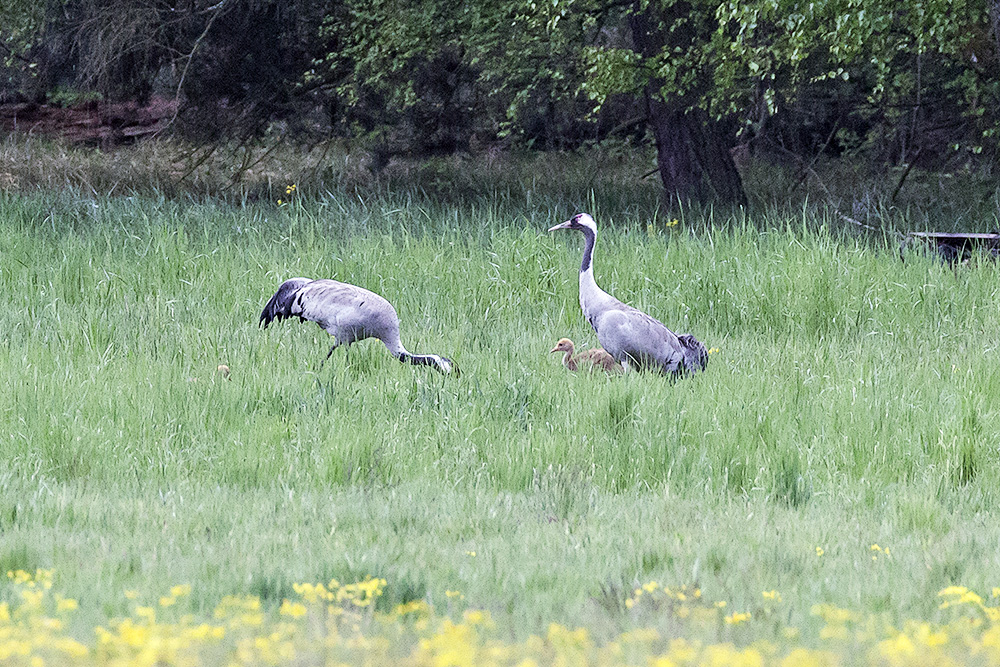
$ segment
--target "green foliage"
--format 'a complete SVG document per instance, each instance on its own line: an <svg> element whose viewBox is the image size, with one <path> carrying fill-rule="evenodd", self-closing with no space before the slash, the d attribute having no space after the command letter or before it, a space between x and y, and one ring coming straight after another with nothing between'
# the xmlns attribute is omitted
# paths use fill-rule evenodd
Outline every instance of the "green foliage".
<svg viewBox="0 0 1000 667"><path fill-rule="evenodd" d="M46 97L48 103L57 106L68 107L90 102L100 101L102 98L102 94L93 91L87 92L80 92L75 90L63 88L58 88L49 92Z"/></svg>
<svg viewBox="0 0 1000 667"><path fill-rule="evenodd" d="M577 52L584 39L583 24L569 18L575 9L573 2L475 4L444 2L404 3L377 0L373 2L347 2L325 19L319 31L324 42L335 47L314 60L314 68L306 74L306 83L320 82L333 88L338 104L346 108L378 102L397 114L432 103L441 110L451 104L460 104L479 116L477 126L492 134L523 130L523 114L528 106L560 103L575 96L579 83ZM446 86L454 88L453 99L429 100L425 80L433 74L443 53L457 60L468 72L458 75L454 65Z"/></svg>
<svg viewBox="0 0 1000 667"><path fill-rule="evenodd" d="M621 4L586 0L564 0L542 3L496 3L472 8L447 2L352 4L327 19L321 32L332 47L309 76L333 89L347 108L384 105L392 118L405 118L408 111L458 106L478 120L461 132L530 134L531 119L542 114L548 127L557 129L560 114L598 120L609 102L623 98L642 100L647 91L682 115L708 111L707 122L721 128L728 145L734 130L763 147L797 155L826 151L873 157L880 163L924 158L933 161L997 153L996 109L1000 107L1000 51L983 1L918 3L912 6L879 0L832 0L806 3L766 0L723 3L665 0ZM431 94L423 82L428 71L441 70L442 53L452 60L451 98Z"/></svg>
<svg viewBox="0 0 1000 667"><path fill-rule="evenodd" d="M59 98L61 89L100 94L104 99L145 98L155 89L185 101L173 127L199 142L287 135L316 139L329 133L378 145L377 171L399 153L449 153L502 139L542 148L572 148L636 126L636 121L621 123L648 110L647 93L678 115L708 125L722 148L702 155L695 163L721 162L737 136L766 150L799 157L818 152L875 158L878 164L911 162L921 155L929 164L996 157L1000 101L1000 33L985 0L935 1L904 4L883 0L741 0L719 4L702 0L642 0L626 3L591 0L485 3L360 1L308 3L198 1L181 7L89 0L77 3L6 3L0 11L0 39L11 89L34 99Z"/></svg>
<svg viewBox="0 0 1000 667"><path fill-rule="evenodd" d="M36 2L29 0L9 0L0 7L0 44L3 54L2 62L4 67L9 68L16 67L19 63L30 64L26 59L26 54L37 42L44 24L46 3Z"/></svg>

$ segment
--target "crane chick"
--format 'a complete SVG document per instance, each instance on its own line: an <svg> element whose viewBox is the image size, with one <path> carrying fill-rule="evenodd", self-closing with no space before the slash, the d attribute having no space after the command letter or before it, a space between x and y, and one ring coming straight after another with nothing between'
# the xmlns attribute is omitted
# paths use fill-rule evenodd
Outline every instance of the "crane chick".
<svg viewBox="0 0 1000 667"><path fill-rule="evenodd" d="M573 341L567 338L561 338L550 352L566 352L561 363L570 371L587 370L592 372L596 370L601 370L609 374L617 374L623 372L623 369L608 352L600 348L592 348L575 355L575 347Z"/></svg>
<svg viewBox="0 0 1000 667"><path fill-rule="evenodd" d="M335 342L324 359L328 359L337 347L350 345L356 341L372 337L381 340L393 356L403 363L430 366L445 374L458 374L458 368L451 359L434 354L412 354L405 349L400 340L398 315L391 303L378 294L357 286L328 279L291 278L282 283L263 309L259 323L265 328L273 321L291 317L315 322L332 336Z"/></svg>
<svg viewBox="0 0 1000 667"><path fill-rule="evenodd" d="M569 220L552 227L548 231L567 229L581 232L584 237L583 257L579 275L579 299L584 316L596 332L599 341L606 351L627 369L659 371L664 374L679 375L704 369L709 358L705 346L689 334L676 335L656 319L637 309L623 303L601 289L594 279L592 257L596 241L597 227L592 217L585 213L579 213Z"/></svg>

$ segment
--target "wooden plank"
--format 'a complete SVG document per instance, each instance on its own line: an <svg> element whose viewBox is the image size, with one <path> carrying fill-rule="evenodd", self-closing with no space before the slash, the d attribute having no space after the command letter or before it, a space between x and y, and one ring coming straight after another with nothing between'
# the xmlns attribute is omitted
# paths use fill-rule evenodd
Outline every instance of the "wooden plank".
<svg viewBox="0 0 1000 667"><path fill-rule="evenodd" d="M976 250L983 251L995 258L1000 256L1000 233L954 233L932 232L911 232L906 235L900 247L901 254L910 243L916 241L927 245L946 262L953 264L970 260Z"/></svg>
<svg viewBox="0 0 1000 667"><path fill-rule="evenodd" d="M952 233L930 232L911 232L907 235L914 237L947 241L984 240L1000 241L1000 234L996 233Z"/></svg>

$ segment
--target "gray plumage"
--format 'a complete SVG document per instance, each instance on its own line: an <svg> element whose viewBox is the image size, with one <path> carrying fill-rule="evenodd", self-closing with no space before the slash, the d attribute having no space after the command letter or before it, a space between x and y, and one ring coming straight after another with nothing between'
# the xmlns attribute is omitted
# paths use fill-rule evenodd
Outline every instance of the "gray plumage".
<svg viewBox="0 0 1000 667"><path fill-rule="evenodd" d="M579 297L584 316L594 329L603 348L627 368L638 370L656 370L666 374L679 375L704 369L707 363L708 355L704 345L689 334L676 335L660 322L647 314L616 299L598 287L594 279L592 257L596 239L597 227L591 216L582 213L548 230L569 229L579 231L584 235L585 243L579 281L580 288Z"/></svg>
<svg viewBox="0 0 1000 667"><path fill-rule="evenodd" d="M380 295L358 286L327 279L292 278L283 282L264 308L260 317L260 324L265 328L272 322L292 317L315 322L336 340L327 355L327 360L335 349L366 338L376 338L382 341L393 356L405 363L432 366L443 373L457 373L458 369L450 359L434 354L410 354L401 343L399 332L399 320L393 305Z"/></svg>

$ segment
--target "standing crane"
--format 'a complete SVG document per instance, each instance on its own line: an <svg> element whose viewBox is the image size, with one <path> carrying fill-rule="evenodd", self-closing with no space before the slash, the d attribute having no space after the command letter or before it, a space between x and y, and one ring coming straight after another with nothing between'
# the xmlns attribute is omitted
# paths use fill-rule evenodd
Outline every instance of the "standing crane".
<svg viewBox="0 0 1000 667"><path fill-rule="evenodd" d="M348 346L356 341L372 337L381 340L393 356L403 363L431 366L445 374L458 373L458 368L451 359L434 354L412 354L405 349L400 340L398 316L392 304L380 295L358 286L327 279L292 278L282 283L263 309L259 323L265 328L273 321L292 317L315 322L336 340L325 358L324 363L338 346Z"/></svg>
<svg viewBox="0 0 1000 667"><path fill-rule="evenodd" d="M603 348L627 369L644 370L656 370L664 374L680 375L704 369L709 358L705 346L689 334L676 335L660 322L642 311L623 303L601 289L594 280L592 255L596 241L597 227L592 217L585 213L579 213L569 220L552 227L547 231L566 229L582 232L585 241L579 279L579 299L584 316L593 328Z"/></svg>

